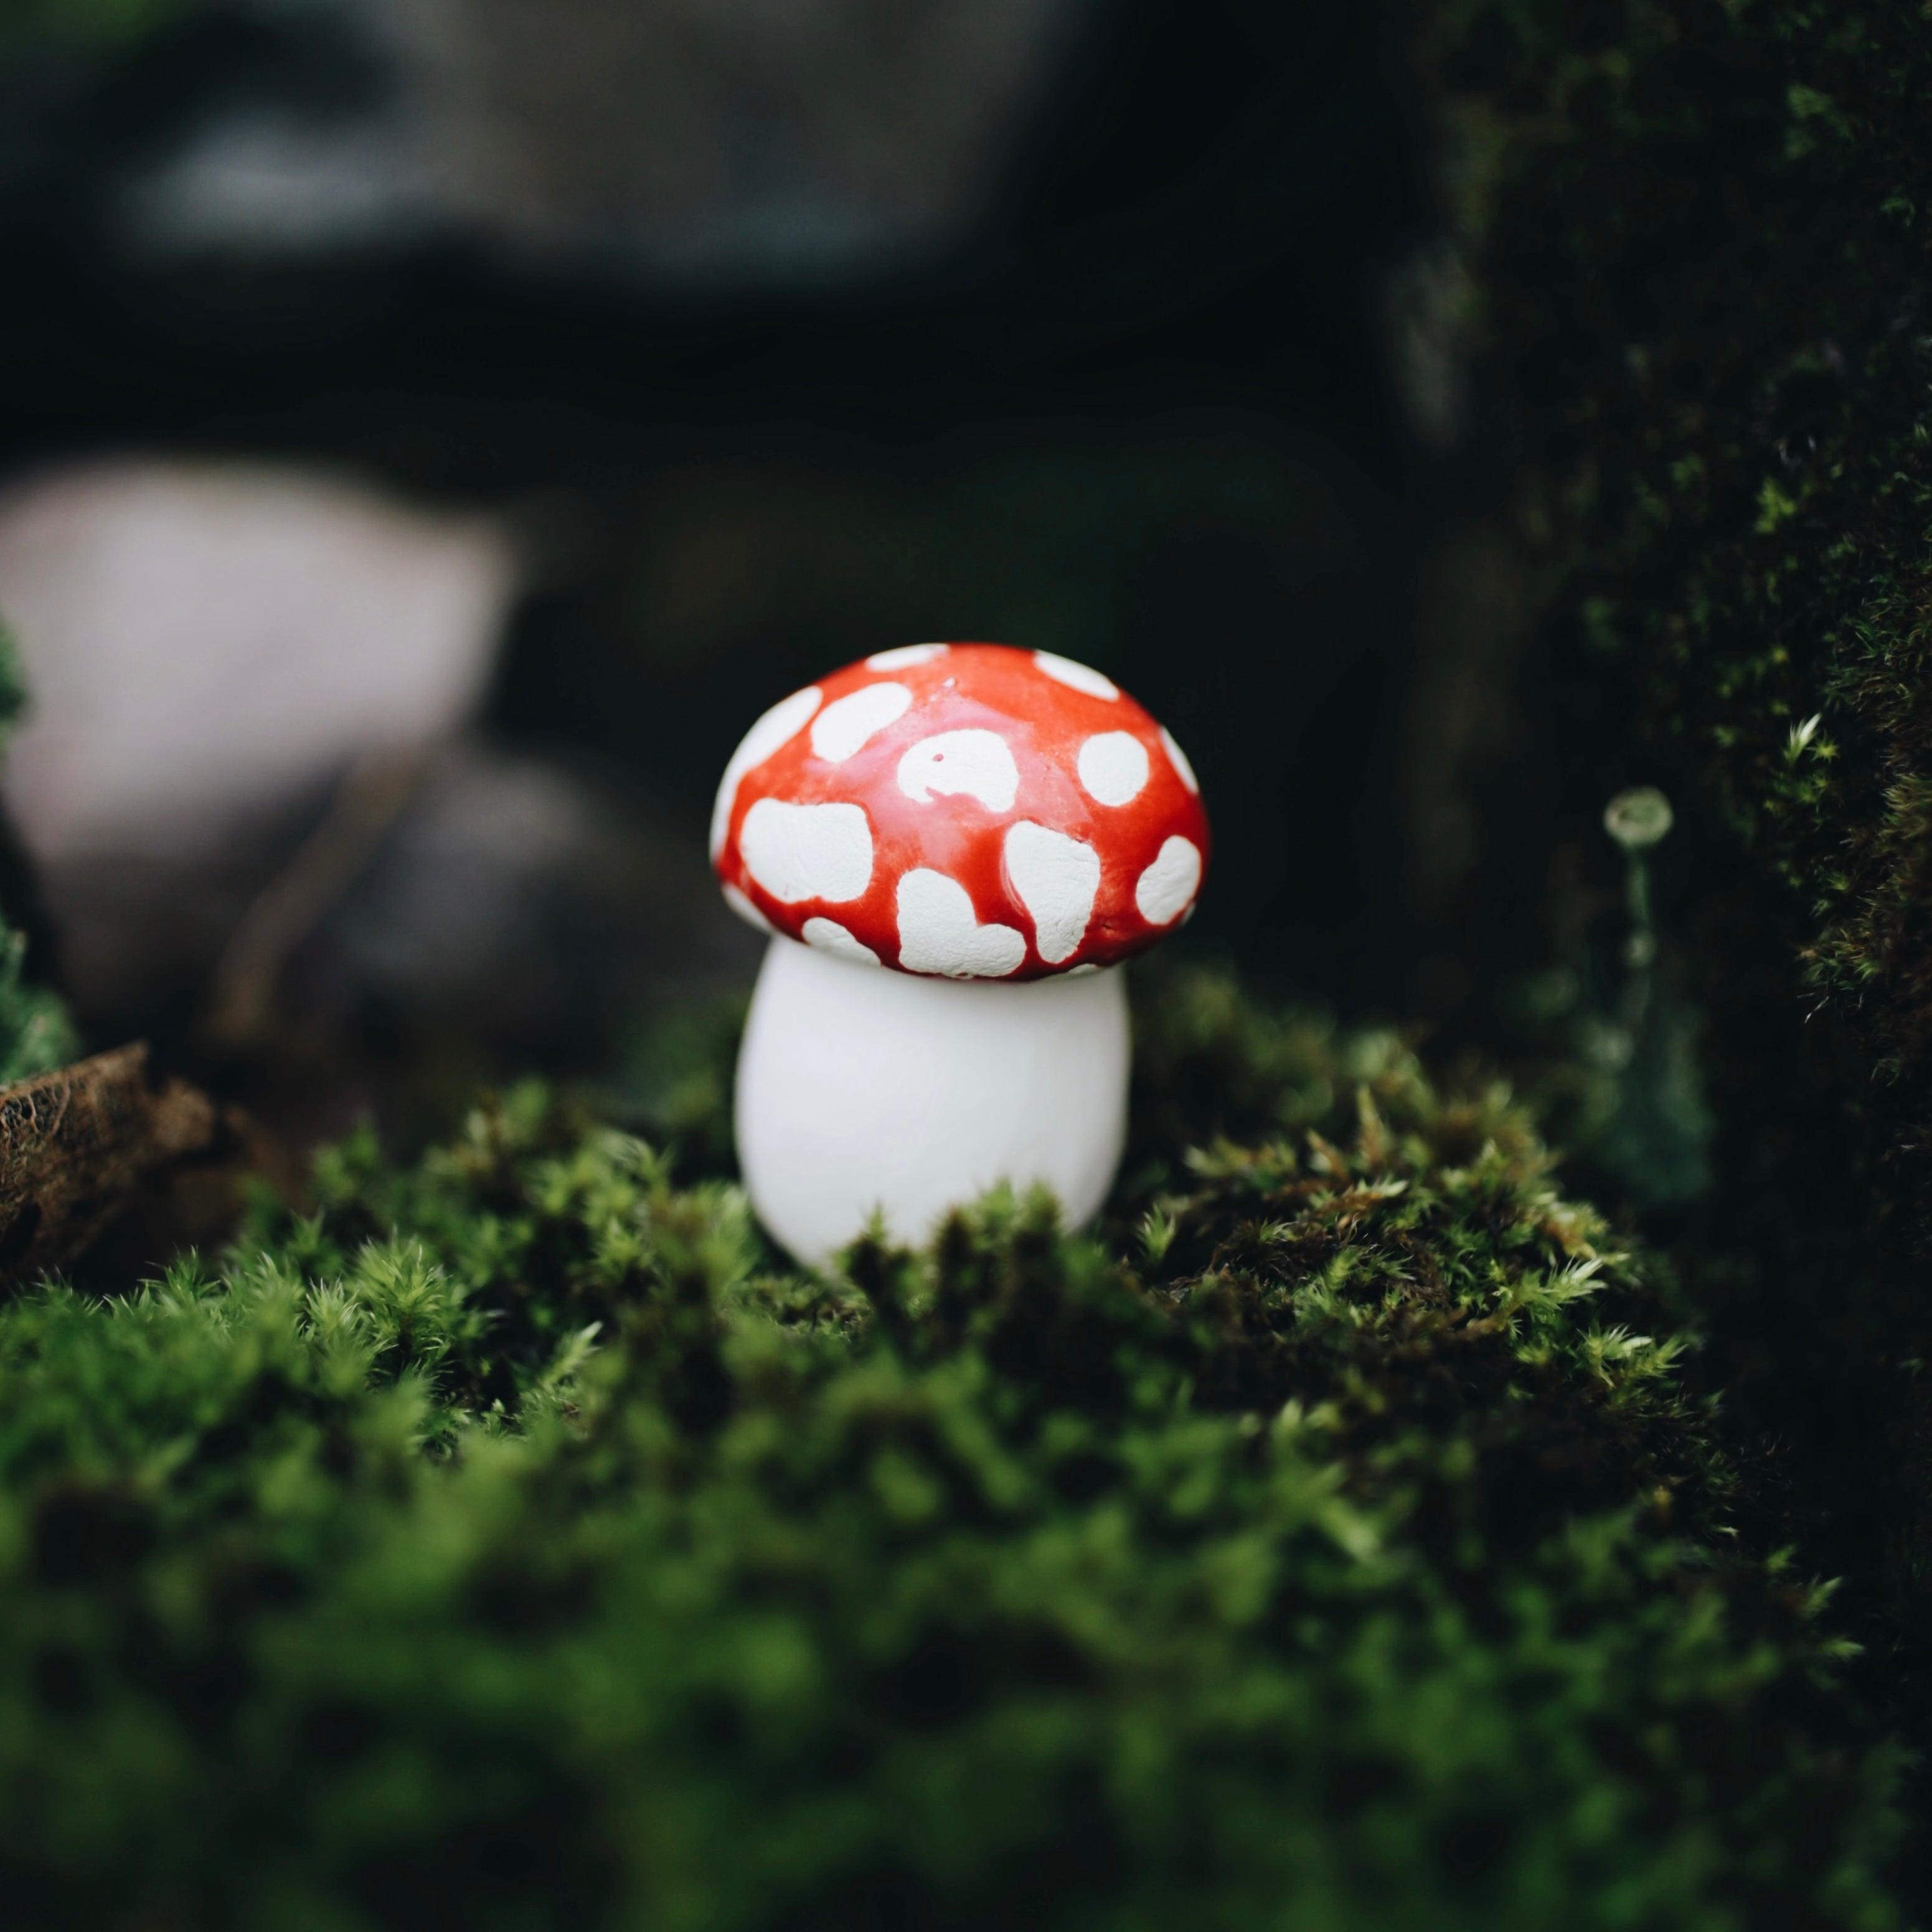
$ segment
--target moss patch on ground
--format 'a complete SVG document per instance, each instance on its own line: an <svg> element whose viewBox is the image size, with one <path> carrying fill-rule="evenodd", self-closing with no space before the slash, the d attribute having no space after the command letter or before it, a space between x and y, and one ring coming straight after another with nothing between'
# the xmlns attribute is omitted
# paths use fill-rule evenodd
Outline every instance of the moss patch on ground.
<svg viewBox="0 0 1932 1932"><path fill-rule="evenodd" d="M1142 1140L1124 1218L1094 1238L1061 1232L1046 1202L989 1198L914 1256L865 1244L824 1276L779 1267L726 1182L677 1183L672 1159L530 1088L479 1107L456 1141L401 1168L362 1138L323 1157L308 1214L264 1202L231 1252L113 1300L45 1285L0 1309L0 1877L13 1924L134 1927L1091 1925L1888 1927L1892 1761L1846 1696L1824 1589L1772 1543L1684 1360L1688 1338L1665 1280L1558 1189L1532 1122L1502 1090L1442 1091L1400 1040L1253 1010L1224 980L1160 981L1142 1016Z"/></svg>

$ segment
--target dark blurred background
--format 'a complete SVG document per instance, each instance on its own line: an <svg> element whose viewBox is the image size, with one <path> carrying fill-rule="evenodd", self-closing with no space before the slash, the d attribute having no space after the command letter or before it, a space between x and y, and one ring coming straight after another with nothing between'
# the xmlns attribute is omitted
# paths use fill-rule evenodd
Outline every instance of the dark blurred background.
<svg viewBox="0 0 1932 1932"><path fill-rule="evenodd" d="M1352 1014L1452 1010L1460 997L1444 928L1472 854L1462 775L1496 733L1516 593L1482 515L1480 462L1458 445L1460 276L1436 234L1429 140L1391 9L1238 0L11 0L0 25L0 608L17 636L38 707L8 765L14 901L98 1044L134 1034L294 1132L320 1132L372 1103L395 1118L506 1066L608 1070L647 1056L653 1015L748 984L758 946L716 901L702 836L716 775L750 719L784 692L862 653L928 637L993 638L1101 665L1170 725L1202 774L1217 840L1214 878L1185 945Z"/></svg>

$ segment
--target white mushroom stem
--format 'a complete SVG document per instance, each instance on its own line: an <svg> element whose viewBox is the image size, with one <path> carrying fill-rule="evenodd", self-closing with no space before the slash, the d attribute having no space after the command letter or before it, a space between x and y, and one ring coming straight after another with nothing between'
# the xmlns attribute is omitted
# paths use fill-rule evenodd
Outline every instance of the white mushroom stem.
<svg viewBox="0 0 1932 1932"><path fill-rule="evenodd" d="M1001 1180L1021 1188L1042 1182L1058 1196L1070 1226L1089 1220L1105 1200L1124 1146L1130 1031L1119 968L1018 983L920 976L843 960L779 936L768 947L740 1049L736 1082L736 1135L740 1165L754 1210L771 1234L802 1261L820 1262L860 1234L876 1209L896 1240L920 1242L949 1208L970 1201Z"/></svg>

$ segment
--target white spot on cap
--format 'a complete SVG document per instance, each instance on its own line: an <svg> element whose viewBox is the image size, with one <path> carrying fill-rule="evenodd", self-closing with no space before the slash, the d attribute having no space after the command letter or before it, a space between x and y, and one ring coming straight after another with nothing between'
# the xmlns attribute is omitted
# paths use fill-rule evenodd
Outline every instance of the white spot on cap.
<svg viewBox="0 0 1932 1932"><path fill-rule="evenodd" d="M751 899L736 887L728 884L722 886L723 896L731 910L748 925L769 934L776 934L776 929Z"/></svg>
<svg viewBox="0 0 1932 1932"><path fill-rule="evenodd" d="M1103 805L1118 807L1130 802L1147 786L1150 771L1149 757L1142 741L1129 733L1112 732L1089 737L1081 746L1076 762L1081 783L1090 796Z"/></svg>
<svg viewBox="0 0 1932 1932"><path fill-rule="evenodd" d="M832 920L816 916L805 922L801 934L807 944L819 950L854 963L877 967L881 964L878 955L858 940L846 928Z"/></svg>
<svg viewBox="0 0 1932 1932"><path fill-rule="evenodd" d="M1197 778L1190 762L1171 733L1164 727L1160 727L1160 735L1163 747L1173 767L1186 789L1192 794L1198 795L1199 790Z"/></svg>
<svg viewBox="0 0 1932 1932"><path fill-rule="evenodd" d="M1202 871L1202 853L1190 841L1177 836L1167 838L1152 863L1142 872L1136 886L1136 903L1144 918L1154 926L1168 926L1190 905L1199 886Z"/></svg>
<svg viewBox="0 0 1932 1932"><path fill-rule="evenodd" d="M1012 826L1006 834L1003 850L1008 881L1034 922L1036 947L1043 962L1058 965L1076 953L1087 930L1100 882L1101 867L1098 854L1090 844L1032 822L1023 820Z"/></svg>
<svg viewBox="0 0 1932 1932"><path fill-rule="evenodd" d="M946 653L950 647L944 643L927 643L899 646L872 654L863 661L867 668L880 671L910 668L926 663Z"/></svg>
<svg viewBox="0 0 1932 1932"><path fill-rule="evenodd" d="M739 846L746 869L764 890L787 904L815 898L838 903L859 898L870 884L874 849L868 821L862 807L853 803L797 804L766 798L754 800L742 824Z"/></svg>
<svg viewBox="0 0 1932 1932"><path fill-rule="evenodd" d="M1033 654L1036 667L1048 676L1066 686L1097 698L1108 700L1118 700L1120 694L1118 687L1105 675L1084 664L1051 652L1038 650Z"/></svg>
<svg viewBox="0 0 1932 1932"><path fill-rule="evenodd" d="M1018 785L1018 768L1011 749L998 734L983 729L966 729L935 734L918 741L904 754L896 770L899 790L914 801L927 802L935 794L971 796L993 812L1004 812L1012 808Z"/></svg>
<svg viewBox="0 0 1932 1932"><path fill-rule="evenodd" d="M998 978L1012 973L1024 961L1026 943L1019 932L1003 925L980 925L968 892L957 881L936 871L922 868L909 871L901 878L896 889L896 910L900 942L899 965L905 970L958 978Z"/></svg>
<svg viewBox="0 0 1932 1932"><path fill-rule="evenodd" d="M714 862L724 844L741 780L753 770L766 761L801 730L818 708L823 694L815 685L796 692L769 709L750 728L728 761L716 798L710 829L710 853Z"/></svg>
<svg viewBox="0 0 1932 1932"><path fill-rule="evenodd" d="M882 682L862 688L828 704L812 722L811 741L814 754L829 763L841 763L854 755L870 738L904 715L912 704L912 694L904 686L893 682Z"/></svg>

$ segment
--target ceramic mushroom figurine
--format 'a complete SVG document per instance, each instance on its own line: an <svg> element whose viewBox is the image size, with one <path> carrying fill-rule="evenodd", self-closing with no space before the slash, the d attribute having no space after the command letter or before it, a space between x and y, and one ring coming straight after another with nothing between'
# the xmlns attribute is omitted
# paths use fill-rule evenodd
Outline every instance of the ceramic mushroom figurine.
<svg viewBox="0 0 1932 1932"><path fill-rule="evenodd" d="M1130 1040L1120 963L1174 930L1192 909L1208 854L1208 825L1192 770L1171 735L1102 674L1054 655L981 644L928 644L881 652L786 698L755 722L728 764L713 810L711 853L727 898L740 914L772 934L742 1042L735 1089L736 1145L752 1202L767 1229L801 1258L820 1260L859 1234L876 1208L897 1238L919 1240L944 1210L1000 1180L1050 1186L1076 1226L1099 1209L1124 1142Z"/></svg>

